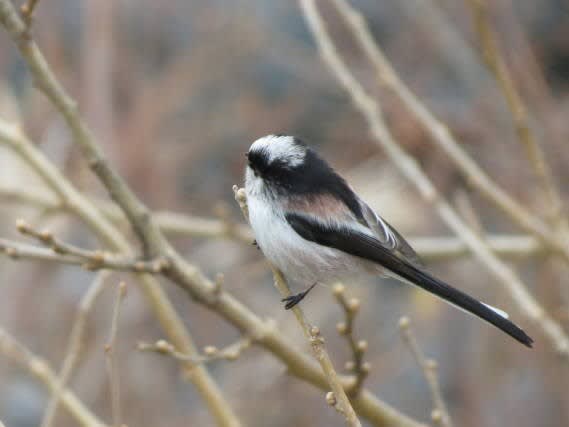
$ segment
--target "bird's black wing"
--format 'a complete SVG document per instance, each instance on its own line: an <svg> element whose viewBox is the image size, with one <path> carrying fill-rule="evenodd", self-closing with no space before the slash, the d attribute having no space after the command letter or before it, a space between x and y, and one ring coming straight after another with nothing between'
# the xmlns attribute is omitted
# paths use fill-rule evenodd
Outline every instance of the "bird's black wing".
<svg viewBox="0 0 569 427"><path fill-rule="evenodd" d="M498 328L528 347L532 346L533 340L521 329L500 312L441 281L402 257L398 256L374 237L354 229L331 224L323 224L316 219L303 214L293 213L287 213L285 217L289 224L299 235L305 239L379 264L403 279L416 285L458 307L484 320Z"/></svg>

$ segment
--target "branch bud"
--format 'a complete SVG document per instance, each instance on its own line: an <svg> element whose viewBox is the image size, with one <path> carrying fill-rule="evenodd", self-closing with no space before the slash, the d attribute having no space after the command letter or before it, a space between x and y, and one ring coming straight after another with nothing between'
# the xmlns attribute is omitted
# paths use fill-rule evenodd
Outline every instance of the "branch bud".
<svg viewBox="0 0 569 427"><path fill-rule="evenodd" d="M330 391L326 393L326 402L331 406L335 406L337 403L336 397L332 391Z"/></svg>
<svg viewBox="0 0 569 427"><path fill-rule="evenodd" d="M368 348L368 344L367 341L363 340L360 340L357 344L357 350L361 353L365 352Z"/></svg>
<svg viewBox="0 0 569 427"><path fill-rule="evenodd" d="M207 346L205 347L204 347L203 351L206 356L211 356L215 355L218 351L218 349L214 346Z"/></svg>
<svg viewBox="0 0 569 427"><path fill-rule="evenodd" d="M342 295L345 291L345 287L344 285L340 283L336 283L333 287L333 295L336 297L338 297Z"/></svg>
<svg viewBox="0 0 569 427"><path fill-rule="evenodd" d="M400 318L399 323L399 328L403 330L405 330L409 328L410 326L410 321L409 317L405 316L404 316Z"/></svg>
<svg viewBox="0 0 569 427"><path fill-rule="evenodd" d="M16 229L21 233L26 233L29 228L29 226L26 221L20 218L16 220Z"/></svg>
<svg viewBox="0 0 569 427"><path fill-rule="evenodd" d="M348 301L347 306L348 310L352 313L354 313L358 311L361 305L361 303L359 299L355 298L352 298Z"/></svg>

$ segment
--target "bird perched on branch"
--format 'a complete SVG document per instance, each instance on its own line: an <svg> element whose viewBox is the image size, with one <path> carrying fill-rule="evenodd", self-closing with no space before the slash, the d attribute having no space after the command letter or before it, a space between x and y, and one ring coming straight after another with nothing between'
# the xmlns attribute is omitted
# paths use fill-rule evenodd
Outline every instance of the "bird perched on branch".
<svg viewBox="0 0 569 427"><path fill-rule="evenodd" d="M363 273L392 276L402 281L419 287L441 298L447 302L490 323L530 348L534 340L510 320L505 312L479 301L433 276L425 270L414 250L396 230L368 206L334 170L312 149L294 136L269 135L254 141L246 155L248 163L246 168L245 187L248 202L249 218L258 246L271 263L282 272L288 282L307 287L304 291L284 299L287 310L299 303L317 283L326 283Z"/></svg>

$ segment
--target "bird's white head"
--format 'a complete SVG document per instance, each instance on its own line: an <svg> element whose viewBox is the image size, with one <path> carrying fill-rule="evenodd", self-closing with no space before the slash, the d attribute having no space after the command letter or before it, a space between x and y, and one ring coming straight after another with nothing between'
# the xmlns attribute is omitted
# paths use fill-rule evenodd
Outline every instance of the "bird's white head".
<svg viewBox="0 0 569 427"><path fill-rule="evenodd" d="M292 168L303 163L307 150L306 145L296 138L292 136L278 135L268 135L256 140L249 149L248 156L251 161L258 160L262 160L268 165L275 163Z"/></svg>

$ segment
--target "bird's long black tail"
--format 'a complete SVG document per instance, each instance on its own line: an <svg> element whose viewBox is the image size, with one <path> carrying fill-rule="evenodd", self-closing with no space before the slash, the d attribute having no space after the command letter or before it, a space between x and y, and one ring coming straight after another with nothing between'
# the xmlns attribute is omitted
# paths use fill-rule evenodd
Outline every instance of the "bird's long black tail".
<svg viewBox="0 0 569 427"><path fill-rule="evenodd" d="M322 223L305 215L288 213L285 217L293 229L305 239L325 246L334 248L355 256L372 261L384 267L398 277L429 292L493 325L528 347L532 347L533 339L527 335L524 331L508 319L507 314L481 302L438 279L406 259L397 255L372 236L358 231Z"/></svg>
<svg viewBox="0 0 569 427"><path fill-rule="evenodd" d="M511 321L508 318L506 313L482 302L432 276L419 268L412 265L406 265L402 268L394 268L394 273L405 281L421 288L440 297L449 303L488 322L506 333L521 343L531 348L533 341L524 331Z"/></svg>
<svg viewBox="0 0 569 427"><path fill-rule="evenodd" d="M438 296L453 305L472 314L493 325L526 346L531 348L533 341L526 333L509 319L506 313L482 302L436 278L427 272L420 268L403 259L403 260L391 253L388 249L384 249L378 255L381 259L381 264L389 269L392 273L410 283Z"/></svg>

